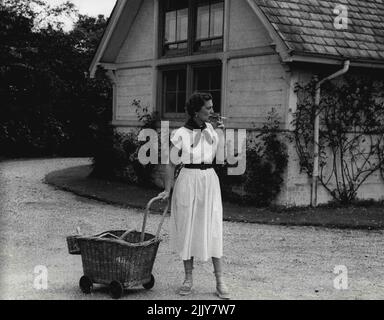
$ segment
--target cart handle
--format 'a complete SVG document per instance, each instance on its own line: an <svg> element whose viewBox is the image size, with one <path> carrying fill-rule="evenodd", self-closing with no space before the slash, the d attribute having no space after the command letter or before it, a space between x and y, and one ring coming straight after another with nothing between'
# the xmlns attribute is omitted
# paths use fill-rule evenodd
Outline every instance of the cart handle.
<svg viewBox="0 0 384 320"><path fill-rule="evenodd" d="M146 207L142 227L140 238L140 242L144 241L145 232L147 217L149 213L151 207L153 203L159 200L163 200L163 197L159 196L157 196L149 201ZM156 233L155 239L158 239L160 234L161 229L165 219L166 213L168 212L169 204L169 197L167 200L167 204L162 214L162 217ZM128 229L119 239L123 239L130 231Z"/></svg>

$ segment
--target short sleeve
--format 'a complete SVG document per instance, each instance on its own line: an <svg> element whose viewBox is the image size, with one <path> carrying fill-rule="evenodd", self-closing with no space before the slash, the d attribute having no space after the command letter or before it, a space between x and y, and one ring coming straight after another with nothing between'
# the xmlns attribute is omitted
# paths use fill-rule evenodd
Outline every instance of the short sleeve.
<svg viewBox="0 0 384 320"><path fill-rule="evenodd" d="M182 149L183 137L183 128L178 128L180 129L174 130L171 134L171 138L170 140L175 147L179 149Z"/></svg>

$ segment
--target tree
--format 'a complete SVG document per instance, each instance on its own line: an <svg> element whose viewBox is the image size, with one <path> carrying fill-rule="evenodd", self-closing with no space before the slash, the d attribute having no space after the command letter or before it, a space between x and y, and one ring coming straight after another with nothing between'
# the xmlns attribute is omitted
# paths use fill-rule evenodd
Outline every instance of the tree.
<svg viewBox="0 0 384 320"><path fill-rule="evenodd" d="M89 155L95 143L95 129L106 124L111 118L111 87L105 74L101 72L98 79L90 79L87 75L88 67L107 22L103 15L96 18L79 15L73 5L68 3L60 7L52 7L41 1L33 0L0 0L0 97L2 104L0 110L0 151L10 156L46 155L51 154L74 155ZM66 33L61 27L60 21L54 20L62 14L77 15L78 19L73 30ZM44 22L41 19L42 15L48 19Z"/></svg>
<svg viewBox="0 0 384 320"><path fill-rule="evenodd" d="M0 10L6 10L12 12L18 16L23 17L32 22L33 26L33 30L37 30L50 27L57 30L63 28L64 21L69 19L73 21L77 20L78 12L74 4L69 1L58 5L51 5L45 1L39 0L0 0Z"/></svg>

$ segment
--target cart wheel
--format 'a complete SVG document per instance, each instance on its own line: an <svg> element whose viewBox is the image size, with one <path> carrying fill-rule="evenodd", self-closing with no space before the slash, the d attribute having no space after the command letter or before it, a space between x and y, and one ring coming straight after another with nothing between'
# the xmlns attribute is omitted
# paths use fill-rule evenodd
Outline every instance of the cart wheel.
<svg viewBox="0 0 384 320"><path fill-rule="evenodd" d="M153 288L153 287L155 283L155 279L153 275L151 273L151 278L149 282L144 284L143 285L144 288L148 290L152 288Z"/></svg>
<svg viewBox="0 0 384 320"><path fill-rule="evenodd" d="M90 294L93 286L93 284L90 278L86 276L83 276L80 278L79 285L83 293L88 294Z"/></svg>
<svg viewBox="0 0 384 320"><path fill-rule="evenodd" d="M118 299L121 297L124 290L124 289L121 283L117 281L112 281L109 286L110 294L113 299Z"/></svg>

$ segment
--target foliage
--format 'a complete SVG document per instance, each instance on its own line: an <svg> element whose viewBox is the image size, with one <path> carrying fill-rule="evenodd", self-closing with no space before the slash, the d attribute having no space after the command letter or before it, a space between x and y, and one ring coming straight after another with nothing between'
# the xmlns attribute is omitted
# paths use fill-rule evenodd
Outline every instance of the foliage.
<svg viewBox="0 0 384 320"><path fill-rule="evenodd" d="M40 29L50 28L52 29L59 30L63 29L64 21L67 19L74 21L77 19L78 11L73 3L69 1L56 5L51 5L45 1L39 0L0 0L0 10L6 10L26 19L32 24L32 30L36 31Z"/></svg>
<svg viewBox="0 0 384 320"><path fill-rule="evenodd" d="M111 86L103 71L99 71L97 79L89 79L87 75L88 67L107 22L103 15L96 18L78 15L73 5L69 3L58 7L49 6L46 2L35 0L0 0L0 97L2 104L0 111L0 151L8 156L71 155L81 156L90 155L97 143L95 139L95 129L106 125L111 118ZM76 15L78 19L73 30L69 32L63 31L57 17L69 14ZM39 18L50 23L47 25L41 25Z"/></svg>
<svg viewBox="0 0 384 320"><path fill-rule="evenodd" d="M222 192L225 197L230 200L246 204L250 204L261 207L270 205L280 191L283 180L283 175L288 163L288 155L286 146L279 137L280 133L278 115L274 109L268 114L267 121L262 128L260 133L255 140L251 139L247 142L246 155L246 170L243 176L233 176L227 175L227 171L228 165L221 166L217 166L216 170L220 178ZM244 190L243 194L235 193L233 187L237 186Z"/></svg>
<svg viewBox="0 0 384 320"><path fill-rule="evenodd" d="M139 121L143 123L141 128L125 133L120 133L111 127L103 132L99 132L99 138L97 139L100 143L95 151L93 162L94 169L92 175L95 176L108 179L121 180L132 184L136 184L144 186L152 186L151 178L152 172L154 168L153 164L142 165L138 158L138 153L141 146L147 142L139 141L138 136L141 129L149 128L156 129L155 123L158 119L157 111L149 114L148 107L142 107L140 100L134 100L132 105L135 109Z"/></svg>
<svg viewBox="0 0 384 320"><path fill-rule="evenodd" d="M319 181L335 200L345 203L353 201L356 197L358 190L371 175L384 167L384 104L382 98L384 84L373 77L367 77L347 76L342 84L330 82L324 84L322 88L319 110L314 106L315 80L303 86L297 85L296 89L299 99L298 106L294 121L296 146L300 160L301 169L311 176L313 168L313 125L316 111L320 116L319 151Z"/></svg>
<svg viewBox="0 0 384 320"><path fill-rule="evenodd" d="M143 123L142 128L147 128L156 129L156 125L159 120L160 122L160 117L158 111L154 111L151 113L148 111L149 107L144 107L141 105L141 101L135 99L132 104L132 105L135 109L136 114L139 121Z"/></svg>
<svg viewBox="0 0 384 320"><path fill-rule="evenodd" d="M95 149L93 160L93 169L92 176L113 180L121 180L133 184L146 184L146 179L141 175L142 171L137 160L137 155L140 145L137 138L137 132L133 131L128 133L119 133L112 127L108 127L107 129L99 132L99 140L98 148Z"/></svg>

